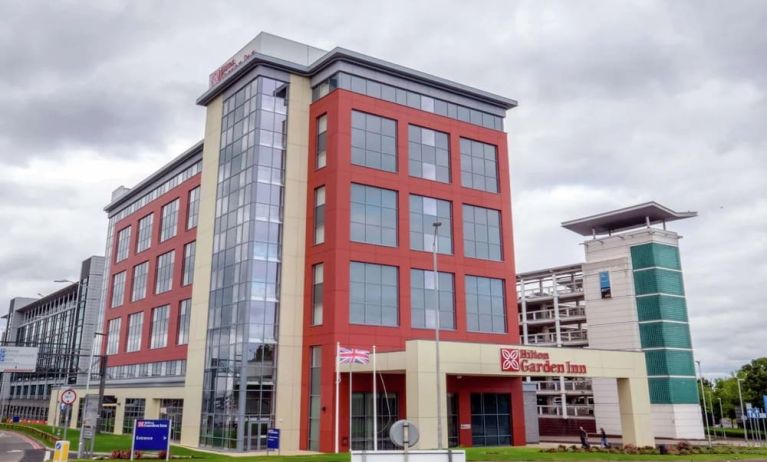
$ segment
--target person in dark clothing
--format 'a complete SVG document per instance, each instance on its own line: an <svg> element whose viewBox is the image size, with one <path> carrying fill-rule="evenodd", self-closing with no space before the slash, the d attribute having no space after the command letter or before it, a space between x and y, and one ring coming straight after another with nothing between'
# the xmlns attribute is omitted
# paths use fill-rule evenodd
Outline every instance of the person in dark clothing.
<svg viewBox="0 0 767 462"><path fill-rule="evenodd" d="M603 427L600 427L601 445L604 448L609 448L609 444L607 440L607 436L605 431Z"/></svg>
<svg viewBox="0 0 767 462"><path fill-rule="evenodd" d="M583 426L579 427L579 431L582 448L590 449L590 445L588 441L588 437L587 433L583 427L581 427Z"/></svg>

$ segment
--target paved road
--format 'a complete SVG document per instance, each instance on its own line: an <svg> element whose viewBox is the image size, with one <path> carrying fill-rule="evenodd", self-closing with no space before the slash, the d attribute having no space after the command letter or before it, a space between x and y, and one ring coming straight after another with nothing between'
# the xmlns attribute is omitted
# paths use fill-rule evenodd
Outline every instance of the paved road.
<svg viewBox="0 0 767 462"><path fill-rule="evenodd" d="M0 430L0 462L42 462L45 451L40 444L21 434L4 430Z"/></svg>

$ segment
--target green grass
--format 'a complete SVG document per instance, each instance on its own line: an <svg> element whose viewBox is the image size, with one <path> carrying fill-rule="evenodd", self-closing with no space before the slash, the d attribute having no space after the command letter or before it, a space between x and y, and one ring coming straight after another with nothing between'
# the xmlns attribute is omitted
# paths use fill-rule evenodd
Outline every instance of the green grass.
<svg viewBox="0 0 767 462"><path fill-rule="evenodd" d="M646 460L651 461L679 460L694 461L719 461L753 459L764 459L767 454L767 450L738 454L707 454L678 456L660 455L632 455L601 453L553 453L541 452L538 448L516 447L497 447L493 448L466 448L467 460L472 461L535 461L540 460L561 461L582 460L597 461L595 460L634 461Z"/></svg>
<svg viewBox="0 0 767 462"><path fill-rule="evenodd" d="M637 461L645 460L650 461L680 460L691 461L719 461L753 459L767 460L767 448L742 448L743 452L736 454L703 454L679 456L657 455L631 455L600 453L554 453L542 452L539 448L517 447L488 447L484 448L466 448L467 461L535 461L539 460L556 461L590 460ZM181 447L171 446L171 455L190 457L201 462L349 462L349 453L287 456L270 455L266 456L235 457L198 451ZM95 452L108 453L114 450L130 450L130 435L118 435L103 433L96 436ZM76 453L79 436L79 430L71 429L66 434L71 446L70 454ZM28 425L51 434L54 428L46 425ZM26 431L28 435L35 437L34 433Z"/></svg>

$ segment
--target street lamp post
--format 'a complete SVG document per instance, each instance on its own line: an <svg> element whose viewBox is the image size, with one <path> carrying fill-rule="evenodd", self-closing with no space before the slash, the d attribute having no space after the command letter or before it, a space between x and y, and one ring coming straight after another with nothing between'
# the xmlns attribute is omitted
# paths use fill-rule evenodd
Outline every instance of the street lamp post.
<svg viewBox="0 0 767 462"><path fill-rule="evenodd" d="M705 392L704 387L702 370L700 361L696 360L698 368L700 379L701 395L703 403L703 413L705 428L707 435L708 443L710 447L712 443L707 413Z"/></svg>
<svg viewBox="0 0 767 462"><path fill-rule="evenodd" d="M438 231L442 223L436 220L433 224L434 229L433 252L433 268L435 309L436 313L435 320L435 334L436 388L437 418L437 449L442 450L442 440L441 385L440 354L440 317L439 294L439 284L437 260L438 246Z"/></svg>
<svg viewBox="0 0 767 462"><path fill-rule="evenodd" d="M716 398L718 399L720 410L720 425L722 432L723 437L726 441L726 435L722 421L724 415L723 412L722 400L721 397Z"/></svg>
<svg viewBox="0 0 767 462"><path fill-rule="evenodd" d="M738 388L739 397L741 413L741 419L743 423L744 435L744 439L747 444L748 442L748 437L746 421L745 416L746 418L743 402L741 386L740 383L744 380L736 376L736 380Z"/></svg>

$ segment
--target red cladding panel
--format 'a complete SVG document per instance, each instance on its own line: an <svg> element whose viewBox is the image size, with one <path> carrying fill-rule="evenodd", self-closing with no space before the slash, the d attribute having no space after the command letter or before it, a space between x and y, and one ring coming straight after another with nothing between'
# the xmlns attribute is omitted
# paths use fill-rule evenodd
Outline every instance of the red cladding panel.
<svg viewBox="0 0 767 462"><path fill-rule="evenodd" d="M186 359L188 345L177 345L179 302L192 297L192 285L182 286L184 251L185 245L196 240L197 228L187 229L189 192L200 184L201 174L197 174L128 216L117 222L114 228L108 279L108 285L103 332L107 334L109 321L116 318L121 318L119 352L108 357L109 367L114 366ZM150 349L152 309L169 304L168 337L167 346L163 348ZM155 295L155 286L158 256L175 250L172 286L170 291ZM175 236L160 243L162 207L179 198L177 232ZM128 331L128 316L140 312L144 312L140 351L125 353ZM133 285L133 267L145 262L149 262L146 293L146 298L134 302L130 302ZM138 221L150 214L154 214L150 247L137 254L136 247L138 236ZM111 308L113 276L126 270L124 304L115 308ZM129 253L128 258L119 262L115 262L118 232L131 226ZM106 340L102 344L102 355L106 349Z"/></svg>
<svg viewBox="0 0 767 462"><path fill-rule="evenodd" d="M304 333L304 389L302 395L302 415L308 416L308 351L311 346L322 346L322 381L321 402L328 410L333 408L333 364L336 341L345 346L368 348L375 344L380 352L403 350L408 339L434 339L434 330L411 327L410 309L410 268L430 270L432 266L432 252L409 250L409 195L414 194L446 200L452 202L453 255L438 255L439 271L454 273L456 330L441 330L441 340L449 341L518 344L519 340L512 228L510 183L506 133L489 129L339 89L312 104L310 114L310 139L307 209L307 258L305 272ZM399 324L396 328L349 324L349 264L354 261L399 266ZM396 248L350 242L350 195L352 182L398 191L398 244ZM350 164L352 109L397 120L397 172L392 173ZM464 275L482 276L503 279L505 283L506 313L506 334L467 332ZM408 127L409 123L449 134L451 184L408 176ZM501 211L503 261L492 261L464 257L462 223L462 204L485 207ZM460 138L467 138L497 146L499 194L461 187ZM324 317L322 326L312 326L312 265L324 263ZM321 186L326 187L325 224L325 243L313 245L314 190ZM327 167L315 170L316 119L327 113ZM301 447L306 447L308 439L308 417L302 419ZM322 432L321 451L332 451L332 436ZM332 428L332 413L321 414L321 428ZM520 396L512 401L521 404L521 387L515 385L514 390Z"/></svg>

